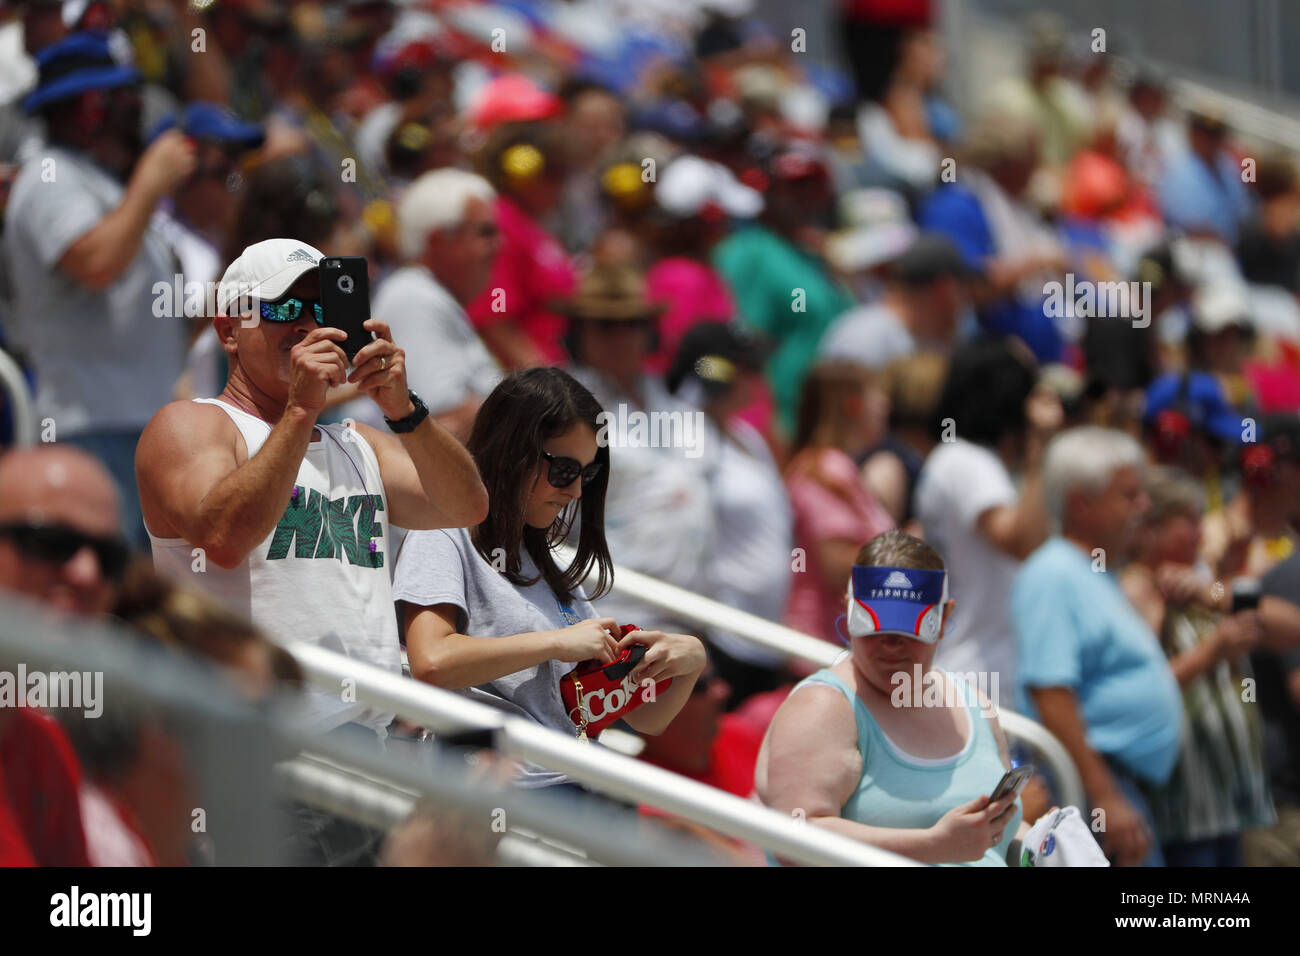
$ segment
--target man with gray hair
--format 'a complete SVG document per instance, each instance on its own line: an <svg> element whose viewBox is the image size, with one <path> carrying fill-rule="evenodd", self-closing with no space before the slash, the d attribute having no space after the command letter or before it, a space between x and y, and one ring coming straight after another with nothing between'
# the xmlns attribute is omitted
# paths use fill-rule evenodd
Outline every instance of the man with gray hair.
<svg viewBox="0 0 1300 956"><path fill-rule="evenodd" d="M1016 576L1011 598L1011 614L1020 657L1019 676L1022 704L1062 741L1077 767L1100 826L1102 847L1116 865L1163 865L1142 785L1162 785L1174 770L1183 732L1183 710L1179 688L1155 634L1121 589L1115 572L1149 503L1141 482L1145 459L1136 441L1121 432L1088 425L1059 434L1046 448L1043 474L1044 494L1057 532L1028 558Z"/></svg>
<svg viewBox="0 0 1300 956"><path fill-rule="evenodd" d="M397 209L399 247L406 264L377 287L372 313L384 316L407 354L409 384L428 405L431 415L463 441L467 437L478 407L501 377L500 368L471 325L464 306L485 288L500 244L493 202L496 193L486 179L460 169L446 168L422 174L404 193ZM357 399L340 408L341 414L376 425L373 403Z"/></svg>

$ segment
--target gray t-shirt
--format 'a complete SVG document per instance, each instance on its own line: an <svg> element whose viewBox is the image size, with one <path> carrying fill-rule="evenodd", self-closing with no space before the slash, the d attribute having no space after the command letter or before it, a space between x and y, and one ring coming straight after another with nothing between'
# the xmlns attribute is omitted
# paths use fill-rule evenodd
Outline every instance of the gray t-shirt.
<svg viewBox="0 0 1300 956"><path fill-rule="evenodd" d="M410 531L398 554L393 589L395 599L426 607L449 603L461 609L457 624L458 632L485 639L500 638L525 633L560 629L598 615L581 591L568 606L563 606L543 579L526 588L514 585L475 550L468 529ZM469 697L575 737L577 728L566 714L560 693L560 678L574 668L576 664L552 660L462 692ZM525 763L517 783L526 787L547 786L568 780L567 776ZM538 572L526 553L522 559L522 570L527 578Z"/></svg>
<svg viewBox="0 0 1300 956"><path fill-rule="evenodd" d="M14 301L12 314L6 317L6 330L13 345L35 368L37 383L36 403L39 416L54 418L61 436L101 430L142 428L161 406L169 402L183 362L187 329L171 291L177 286L177 265L156 224L151 225L129 267L101 293L79 284L57 268L64 252L123 202L124 186L85 157L56 147L47 147L24 164L15 181L6 215L3 249Z"/></svg>

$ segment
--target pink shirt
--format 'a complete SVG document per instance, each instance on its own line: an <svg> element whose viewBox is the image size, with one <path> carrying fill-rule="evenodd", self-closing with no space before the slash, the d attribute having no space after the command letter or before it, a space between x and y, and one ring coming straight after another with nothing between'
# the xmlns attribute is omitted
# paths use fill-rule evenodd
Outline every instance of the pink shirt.
<svg viewBox="0 0 1300 956"><path fill-rule="evenodd" d="M496 199L496 216L501 235L500 249L495 259L487 287L466 309L476 329L507 320L515 322L553 365L566 358L561 343L567 320L551 310L555 303L572 295L576 286L576 269L559 243L517 205L505 196Z"/></svg>
<svg viewBox="0 0 1300 956"><path fill-rule="evenodd" d="M668 308L659 318L660 348L647 363L647 367L656 374L665 375L676 353L681 339L690 328L701 321L729 321L734 314L735 305L727 286L708 265L682 256L660 260L646 274L646 294L651 301L665 304Z"/></svg>
<svg viewBox="0 0 1300 956"><path fill-rule="evenodd" d="M661 315L658 323L660 347L645 363L647 369L657 375L666 375L674 360L683 337L696 324L707 321L728 322L735 316L735 303L727 285L709 265L684 257L674 257L661 260L651 267L646 275L646 296L651 301L665 304L667 308ZM764 434L768 433L775 407L770 389L763 380L753 401L737 415Z"/></svg>
<svg viewBox="0 0 1300 956"><path fill-rule="evenodd" d="M848 539L859 547L878 535L895 527L892 518L867 490L861 481L858 468L850 457L838 449L826 448L817 452L821 480L807 475L790 478L787 484L794 512L794 540L804 559L804 570L794 572L785 618L787 626L841 645L835 626L836 619L845 613L847 580L832 587L826 584L818 561L816 543L830 539Z"/></svg>

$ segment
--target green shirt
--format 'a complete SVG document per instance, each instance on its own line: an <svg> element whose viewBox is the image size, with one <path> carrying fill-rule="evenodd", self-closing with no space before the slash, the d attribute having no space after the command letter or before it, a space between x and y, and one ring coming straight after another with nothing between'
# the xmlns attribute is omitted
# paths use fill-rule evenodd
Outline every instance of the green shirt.
<svg viewBox="0 0 1300 956"><path fill-rule="evenodd" d="M784 429L793 434L800 389L806 372L814 360L821 337L832 321L855 303L849 294L834 280L822 262L764 226L754 225L734 233L714 249L714 263L734 294L743 322L771 338L777 348L766 369Z"/></svg>

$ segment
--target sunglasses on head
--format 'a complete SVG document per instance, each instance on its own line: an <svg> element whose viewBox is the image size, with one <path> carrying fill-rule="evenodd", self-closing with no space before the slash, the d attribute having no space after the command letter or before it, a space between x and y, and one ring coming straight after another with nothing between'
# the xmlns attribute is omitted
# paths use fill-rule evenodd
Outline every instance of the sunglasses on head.
<svg viewBox="0 0 1300 956"><path fill-rule="evenodd" d="M568 457L559 457L543 451L542 456L549 462L548 483L557 488L566 488L581 476L582 487L586 487L600 474L603 464L595 460L584 468L578 460Z"/></svg>
<svg viewBox="0 0 1300 956"><path fill-rule="evenodd" d="M0 536L10 539L24 556L37 561L64 564L86 547L93 549L104 577L119 579L125 571L129 557L129 550L125 541L118 537L101 537L89 535L65 525L42 525L23 523L0 524Z"/></svg>
<svg viewBox="0 0 1300 956"><path fill-rule="evenodd" d="M293 297L289 297L276 302L262 302L260 306L261 318L267 321L282 323L297 321L307 303L311 305L315 321L319 325L324 325L323 307L318 300L302 299Z"/></svg>

